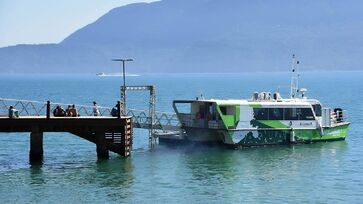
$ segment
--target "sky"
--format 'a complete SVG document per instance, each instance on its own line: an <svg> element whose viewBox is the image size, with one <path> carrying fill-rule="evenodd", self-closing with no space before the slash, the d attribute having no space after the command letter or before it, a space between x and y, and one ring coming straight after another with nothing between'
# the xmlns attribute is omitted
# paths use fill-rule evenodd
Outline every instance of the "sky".
<svg viewBox="0 0 363 204"><path fill-rule="evenodd" d="M0 47L4 47L19 44L31 44L54 43L58 43L78 29L88 24L93 22L113 8L133 3L142 2L152 2L156 0L0 0Z"/></svg>

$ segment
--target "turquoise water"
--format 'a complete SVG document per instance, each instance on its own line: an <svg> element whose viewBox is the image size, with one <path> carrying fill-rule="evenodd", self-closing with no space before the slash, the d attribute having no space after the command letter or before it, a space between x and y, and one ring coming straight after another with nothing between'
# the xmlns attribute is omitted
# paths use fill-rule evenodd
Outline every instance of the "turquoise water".
<svg viewBox="0 0 363 204"><path fill-rule="evenodd" d="M243 202L262 203L360 203L363 199L363 141L361 133L363 132L363 95L363 72L311 72L302 74L300 82L302 87L308 88L308 96L320 99L324 105L332 107L341 106L348 110L349 118L351 124L346 141L302 145L253 148L238 150L195 145L175 146L158 145L152 152L148 148L147 131L135 129L134 136L134 148L131 157L126 159L112 153L110 160L98 161L96 156L95 145L66 133L46 133L44 137L44 162L41 166L28 164L29 134L22 133L0 134L0 202L5 203L9 202L24 203L32 202L49 203L75 203L79 202L150 203L172 202L187 203L239 203ZM157 88L157 110L172 112L171 103L173 99L181 99L194 98L202 93L206 98L243 98L250 97L253 91L275 91L280 84L283 93L288 93L289 73L242 73L240 74L203 74L149 75L126 78L129 85L155 84ZM120 96L119 87L122 78L114 77L97 77L93 75L0 75L0 97L81 104L90 105L93 100L104 106L113 106ZM129 95L129 108L145 108L148 100L146 93L136 92Z"/></svg>

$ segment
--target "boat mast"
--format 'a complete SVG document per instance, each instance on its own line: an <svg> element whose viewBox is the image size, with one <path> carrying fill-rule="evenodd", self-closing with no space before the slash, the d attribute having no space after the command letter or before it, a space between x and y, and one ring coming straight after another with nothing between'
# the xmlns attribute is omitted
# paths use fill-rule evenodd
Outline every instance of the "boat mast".
<svg viewBox="0 0 363 204"><path fill-rule="evenodd" d="M292 59L292 72L291 83L290 98L295 98L299 90L298 88L299 70L299 61L295 59L295 54L293 54Z"/></svg>

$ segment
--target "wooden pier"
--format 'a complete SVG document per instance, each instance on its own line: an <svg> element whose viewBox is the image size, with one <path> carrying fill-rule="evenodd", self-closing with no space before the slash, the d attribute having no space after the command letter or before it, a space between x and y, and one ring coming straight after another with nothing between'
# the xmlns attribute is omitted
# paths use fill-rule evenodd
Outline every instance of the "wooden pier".
<svg viewBox="0 0 363 204"><path fill-rule="evenodd" d="M51 112L50 103L48 102L45 116L21 116L18 118L0 117L0 132L30 132L30 147L29 158L31 162L41 161L43 158L43 132L67 132L96 144L96 149L98 158L109 158L109 150L125 157L130 156L132 145L132 118L127 116L121 116L119 102L118 105L118 117L104 116L92 116L70 117L55 117L51 116Z"/></svg>

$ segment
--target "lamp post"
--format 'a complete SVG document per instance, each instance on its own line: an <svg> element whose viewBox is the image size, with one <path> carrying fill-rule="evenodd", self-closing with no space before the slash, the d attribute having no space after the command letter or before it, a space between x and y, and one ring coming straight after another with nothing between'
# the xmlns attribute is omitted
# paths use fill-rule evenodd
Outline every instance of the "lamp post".
<svg viewBox="0 0 363 204"><path fill-rule="evenodd" d="M133 59L129 58L127 59L112 59L112 61L117 61L122 62L123 72L123 87L122 91L123 97L123 114L126 115L126 88L125 71L125 63L128 62L133 61Z"/></svg>

